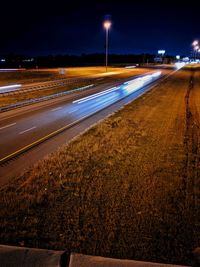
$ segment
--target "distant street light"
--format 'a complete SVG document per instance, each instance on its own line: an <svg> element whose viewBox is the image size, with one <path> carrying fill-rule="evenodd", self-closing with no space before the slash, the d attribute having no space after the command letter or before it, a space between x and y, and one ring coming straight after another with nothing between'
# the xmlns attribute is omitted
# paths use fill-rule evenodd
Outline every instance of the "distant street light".
<svg viewBox="0 0 200 267"><path fill-rule="evenodd" d="M192 44L193 48L194 58L195 62L196 60L197 53L199 49L199 41L198 40L194 40Z"/></svg>
<svg viewBox="0 0 200 267"><path fill-rule="evenodd" d="M111 22L108 20L107 19L104 23L104 27L106 31L106 64L105 62L106 66L106 71L107 73L108 61L108 33L111 26Z"/></svg>
<svg viewBox="0 0 200 267"><path fill-rule="evenodd" d="M196 62L196 58L198 57L197 53L198 55L199 45L196 45L194 48L195 60Z"/></svg>
<svg viewBox="0 0 200 267"><path fill-rule="evenodd" d="M194 46L194 47L198 45L198 40L194 40L196 41L193 41L192 45Z"/></svg>

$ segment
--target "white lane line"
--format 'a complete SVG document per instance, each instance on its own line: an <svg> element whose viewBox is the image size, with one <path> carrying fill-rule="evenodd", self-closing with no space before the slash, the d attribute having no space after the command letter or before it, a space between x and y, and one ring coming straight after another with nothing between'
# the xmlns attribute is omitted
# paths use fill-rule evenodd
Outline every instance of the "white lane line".
<svg viewBox="0 0 200 267"><path fill-rule="evenodd" d="M32 130L36 128L36 126L34 126L30 128L19 133L20 135L27 132Z"/></svg>
<svg viewBox="0 0 200 267"><path fill-rule="evenodd" d="M0 130L2 130L9 127L16 125L16 123L12 123L12 124L7 125L0 128Z"/></svg>
<svg viewBox="0 0 200 267"><path fill-rule="evenodd" d="M62 107L57 107L59 108L55 108L50 111L56 111L62 109Z"/></svg>
<svg viewBox="0 0 200 267"><path fill-rule="evenodd" d="M78 110L80 108L76 108L76 109L71 110L73 111L68 112L69 114L74 112Z"/></svg>

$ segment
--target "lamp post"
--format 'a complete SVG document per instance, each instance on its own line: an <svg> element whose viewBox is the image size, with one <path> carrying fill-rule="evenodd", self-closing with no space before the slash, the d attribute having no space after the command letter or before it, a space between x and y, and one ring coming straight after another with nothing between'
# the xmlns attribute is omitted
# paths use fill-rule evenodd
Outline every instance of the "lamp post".
<svg viewBox="0 0 200 267"><path fill-rule="evenodd" d="M197 55L199 48L199 46L197 44L194 48L195 54L195 60L196 62Z"/></svg>
<svg viewBox="0 0 200 267"><path fill-rule="evenodd" d="M108 61L108 36L109 30L111 26L111 22L108 20L107 19L104 23L104 27L106 31L106 64L105 62L106 67L106 71L107 73Z"/></svg>
<svg viewBox="0 0 200 267"><path fill-rule="evenodd" d="M200 53L200 49L198 49L198 58L199 60Z"/></svg>
<svg viewBox="0 0 200 267"><path fill-rule="evenodd" d="M197 51L199 50L199 44L198 40L195 40L194 42L193 40L192 47L193 45L194 57L195 62L196 60Z"/></svg>

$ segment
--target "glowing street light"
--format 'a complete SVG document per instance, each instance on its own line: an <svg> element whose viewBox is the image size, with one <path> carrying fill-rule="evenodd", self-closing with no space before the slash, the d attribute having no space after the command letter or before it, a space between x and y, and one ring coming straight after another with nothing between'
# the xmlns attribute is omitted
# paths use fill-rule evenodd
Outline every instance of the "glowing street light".
<svg viewBox="0 0 200 267"><path fill-rule="evenodd" d="M199 41L198 40L194 40L192 44L193 48L194 60L196 60L196 58L198 51L200 47L199 46Z"/></svg>
<svg viewBox="0 0 200 267"><path fill-rule="evenodd" d="M104 22L104 27L106 31L106 71L107 73L108 61L108 33L110 28L112 24L111 21L107 20L105 21Z"/></svg>
<svg viewBox="0 0 200 267"><path fill-rule="evenodd" d="M192 45L194 46L194 47L198 45L198 40L194 40L196 41L193 41Z"/></svg>

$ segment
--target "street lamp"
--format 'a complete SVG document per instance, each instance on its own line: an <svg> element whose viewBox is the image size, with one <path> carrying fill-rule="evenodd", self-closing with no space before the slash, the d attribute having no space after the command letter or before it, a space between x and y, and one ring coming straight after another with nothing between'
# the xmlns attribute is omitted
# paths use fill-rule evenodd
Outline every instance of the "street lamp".
<svg viewBox="0 0 200 267"><path fill-rule="evenodd" d="M192 44L193 48L194 58L194 60L196 60L196 56L197 52L199 49L199 41L198 40L194 40Z"/></svg>
<svg viewBox="0 0 200 267"><path fill-rule="evenodd" d="M196 62L197 54L199 49L199 45L196 45L194 48L195 60Z"/></svg>
<svg viewBox="0 0 200 267"><path fill-rule="evenodd" d="M109 20L105 20L107 21L104 21L104 27L106 31L106 71L107 73L108 61L108 33L111 26L111 22Z"/></svg>
<svg viewBox="0 0 200 267"><path fill-rule="evenodd" d="M198 40L194 40L196 41L193 41L192 45L194 46L194 47L198 45Z"/></svg>

